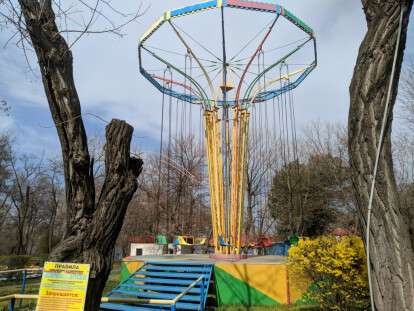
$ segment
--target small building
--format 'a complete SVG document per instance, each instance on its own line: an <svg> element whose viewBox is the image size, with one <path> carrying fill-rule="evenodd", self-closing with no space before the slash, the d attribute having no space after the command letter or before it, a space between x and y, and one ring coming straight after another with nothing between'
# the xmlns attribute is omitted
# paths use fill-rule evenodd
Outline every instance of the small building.
<svg viewBox="0 0 414 311"><path fill-rule="evenodd" d="M160 245L153 243L131 243L130 246L130 256L145 256L149 255L158 256L162 256L164 253L164 245Z"/></svg>
<svg viewBox="0 0 414 311"><path fill-rule="evenodd" d="M129 236L128 240L130 244L130 256L146 256L150 255L155 256L162 256L165 252L165 246L161 244L157 244L153 236Z"/></svg>

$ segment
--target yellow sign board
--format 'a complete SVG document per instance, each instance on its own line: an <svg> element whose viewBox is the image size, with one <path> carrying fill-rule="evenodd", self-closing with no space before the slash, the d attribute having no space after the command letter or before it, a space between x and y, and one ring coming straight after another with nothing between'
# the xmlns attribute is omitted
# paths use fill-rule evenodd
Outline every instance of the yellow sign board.
<svg viewBox="0 0 414 311"><path fill-rule="evenodd" d="M45 262L39 293L39 297L36 309L36 311L83 311L84 307L89 276L90 264L63 263Z"/></svg>

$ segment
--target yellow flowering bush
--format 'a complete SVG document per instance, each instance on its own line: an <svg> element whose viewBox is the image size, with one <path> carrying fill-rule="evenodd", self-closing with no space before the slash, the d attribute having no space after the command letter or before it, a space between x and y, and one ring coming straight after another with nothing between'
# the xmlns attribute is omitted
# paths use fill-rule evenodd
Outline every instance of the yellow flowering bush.
<svg viewBox="0 0 414 311"><path fill-rule="evenodd" d="M354 236L338 238L327 236L323 236L315 239L307 239L299 241L298 245L290 247L289 256L290 271L295 274L310 278L313 283L308 293L308 297L324 309L329 310L367 310L369 307L369 292L367 275L366 258L364 250L364 246L361 238Z"/></svg>

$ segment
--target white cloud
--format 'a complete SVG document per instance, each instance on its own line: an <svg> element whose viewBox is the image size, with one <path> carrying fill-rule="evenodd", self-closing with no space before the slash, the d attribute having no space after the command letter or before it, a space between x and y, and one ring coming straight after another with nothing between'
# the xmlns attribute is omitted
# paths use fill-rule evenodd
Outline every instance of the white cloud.
<svg viewBox="0 0 414 311"><path fill-rule="evenodd" d="M161 115L161 95L150 83L140 76L138 68L137 51L138 38L164 11L196 2L199 0L175 0L153 1L146 0L143 4L151 4L150 8L138 23L130 24L125 31L128 35L123 38L118 38L107 35L86 36L73 48L75 81L84 112L92 112L106 119L116 118L125 119L136 128L136 136L147 136L139 141L141 145L151 144L158 139ZM360 1L338 0L281 0L280 2L314 28L318 40L319 66L295 93L299 125L313 119L346 121L349 102L348 89L359 46L366 27ZM41 80L34 80L27 72L23 55L15 49L0 50L0 92L6 95L14 105L39 107L45 115L45 119L50 120ZM138 3L134 0L122 1L123 8L132 9ZM241 34L250 26L244 24L228 26L235 27ZM41 131L34 124L29 134L33 137ZM205 26L196 23L188 26L192 31ZM90 125L99 124L91 118L85 116L85 122ZM0 33L0 44L5 35ZM15 124L22 120L17 115ZM257 23L263 22L258 16ZM56 137L50 134L48 139ZM174 49L170 45L165 48ZM96 126L103 131L100 125Z"/></svg>
<svg viewBox="0 0 414 311"><path fill-rule="evenodd" d="M7 132L13 129L15 124L14 119L10 118L12 117L1 115L0 113L0 133L3 132Z"/></svg>
<svg viewBox="0 0 414 311"><path fill-rule="evenodd" d="M43 108L47 108L47 102L45 97L38 70L37 64L31 56L30 61L34 73L30 72L22 50L10 44L6 49L0 49L0 91L3 98L7 100L12 104L12 102L17 101L18 105L27 106L38 106ZM0 37L0 41L8 36L8 33L3 33Z"/></svg>

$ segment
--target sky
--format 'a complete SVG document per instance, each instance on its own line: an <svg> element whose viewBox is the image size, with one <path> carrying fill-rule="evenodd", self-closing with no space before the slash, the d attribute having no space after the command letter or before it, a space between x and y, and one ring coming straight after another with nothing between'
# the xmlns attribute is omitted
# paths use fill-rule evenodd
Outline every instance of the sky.
<svg viewBox="0 0 414 311"><path fill-rule="evenodd" d="M105 123L87 113L94 114L105 120L116 118L125 120L136 128L133 143L134 149L144 152L151 152L157 150L161 115L161 94L146 80L139 74L137 51L138 39L154 21L160 17L164 11L194 3L197 0L143 0L144 15L135 23L129 24L122 32L126 34L121 38L107 34L86 36L73 47L75 81L81 102L85 125L89 136L104 137ZM311 120L346 123L349 104L349 95L348 90L360 43L367 29L360 0L280 0L279 4L284 6L308 23L314 29L318 44L318 66L295 92L295 102L299 129ZM3 46L11 34L6 29L0 32L0 99L6 100L11 107L10 116L0 116L0 131L8 131L14 137L18 151L34 154L58 155L60 150L56 133L50 114L39 74L34 74L29 71L22 51L13 45ZM414 57L414 13L409 28L406 56ZM135 0L122 0L123 11L132 11L141 3ZM247 32L251 26L248 22L230 25L240 34ZM192 22L188 27L192 31L206 27L203 23ZM259 13L251 12L252 16L257 23L262 23ZM172 43L165 41L169 48ZM32 64L37 72L36 63Z"/></svg>

